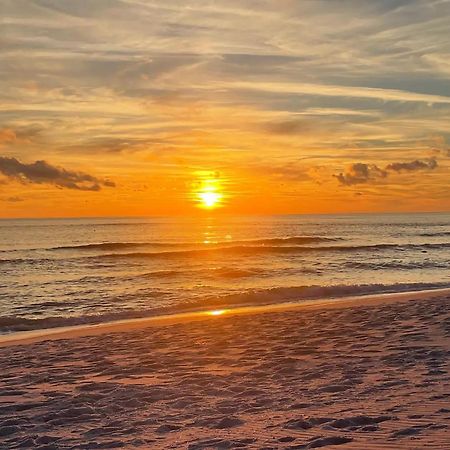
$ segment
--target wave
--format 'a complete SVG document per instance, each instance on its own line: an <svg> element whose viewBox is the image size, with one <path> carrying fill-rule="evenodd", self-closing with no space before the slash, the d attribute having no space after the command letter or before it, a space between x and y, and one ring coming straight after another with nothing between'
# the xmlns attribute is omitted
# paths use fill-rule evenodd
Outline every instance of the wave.
<svg viewBox="0 0 450 450"><path fill-rule="evenodd" d="M47 258L36 258L38 259L30 258L3 258L5 259L0 259L0 265L7 264L11 265L9 264L17 265L30 263L34 264L35 263L41 263L39 264L50 262L54 262L55 260Z"/></svg>
<svg viewBox="0 0 450 450"><path fill-rule="evenodd" d="M182 250L155 252L113 253L88 257L93 259L114 258L143 258L166 258L199 257L203 255L214 254L258 255L259 254L292 254L308 252L347 252L370 251L396 250L400 251L413 250L427 251L433 249L438 250L446 248L450 248L450 243L433 244L429 243L425 244L405 244L407 245L391 244L355 245L312 246L257 246L245 245L222 247L217 247L198 249Z"/></svg>
<svg viewBox="0 0 450 450"><path fill-rule="evenodd" d="M108 242L104 243L96 243L77 245L62 246L50 248L50 250L116 250L132 248L147 246L156 246L161 245L156 243L145 243L123 242Z"/></svg>
<svg viewBox="0 0 450 450"><path fill-rule="evenodd" d="M297 286L254 289L239 293L213 297L206 297L196 300L169 306L143 310L121 311L72 317L61 317L33 318L4 316L0 318L0 333L5 333L66 326L104 323L119 320L159 316L163 315L223 308L277 304L285 302L298 302L309 300L328 298L333 299L374 294L392 293L414 291L423 291L450 288L450 283L414 283L380 284L312 286Z"/></svg>
<svg viewBox="0 0 450 450"><path fill-rule="evenodd" d="M249 245L260 246L269 245L291 245L295 244L299 245L320 242L335 241L339 238L330 238L314 236L295 236L293 237L257 239L253 240L224 241L220 241L208 243L196 242L176 242L172 243L168 242L114 242L94 243L53 247L49 250L116 250L141 247L194 247L199 245L204 246L216 246Z"/></svg>
<svg viewBox="0 0 450 450"><path fill-rule="evenodd" d="M323 298L338 298L343 297L384 293L405 292L409 291L434 289L450 287L450 283L440 282L442 283L407 283L385 284L334 285L324 286L319 285L307 286L276 287L272 288L250 290L243 293L233 294L229 294L219 297L210 297L206 302L208 308L224 307L251 306L259 304L268 304L284 302L316 299ZM205 307L205 300L201 300L196 302L192 302L189 306L201 307Z"/></svg>
<svg viewBox="0 0 450 450"><path fill-rule="evenodd" d="M187 276L191 277L194 276L201 277L208 276L216 278L222 278L227 279L251 277L263 274L263 269L254 269L250 268L246 269L242 269L230 267L216 267L214 268L210 268L187 270L188 269L178 270L163 270L145 273L144 274L136 275L137 278L159 278L166 277Z"/></svg>
<svg viewBox="0 0 450 450"><path fill-rule="evenodd" d="M252 245L291 245L295 244L300 245L317 242L327 242L338 241L342 238L332 238L316 236L292 236L294 237L272 238L250 240L232 241L234 245L238 244L243 245L247 244Z"/></svg>
<svg viewBox="0 0 450 450"><path fill-rule="evenodd" d="M116 284L134 282L138 280L152 279L170 279L182 277L206 277L230 279L237 278L241 278L259 276L265 273L264 269L256 268L249 268L243 269L232 267L219 267L192 269L185 268L180 270L174 269L164 269L131 275L126 275L122 276L112 275L86 276L69 281L73 285L83 285L93 283L103 283L107 282ZM41 282L41 286L65 285L69 282L64 279L57 281L53 280L46 282ZM301 271L306 272L306 269Z"/></svg>
<svg viewBox="0 0 450 450"><path fill-rule="evenodd" d="M375 270L396 269L400 270L429 269L450 269L450 261L431 261L413 261L409 262L391 261L387 261L378 263L366 262L355 261L351 261L344 263L345 267L353 269Z"/></svg>
<svg viewBox="0 0 450 450"><path fill-rule="evenodd" d="M427 232L418 234L418 236L425 237L445 237L450 236L450 231L440 231L436 232Z"/></svg>
<svg viewBox="0 0 450 450"><path fill-rule="evenodd" d="M263 270L259 269L242 269L230 267L215 267L213 268L195 269L191 270L187 269L179 270L162 270L149 272L129 277L133 279L138 278L172 278L180 276L187 276L191 277L194 276L201 277L208 276L216 278L222 278L227 279L251 277L263 274Z"/></svg>
<svg viewBox="0 0 450 450"><path fill-rule="evenodd" d="M217 244L217 245L204 244L202 248L192 248L176 250L151 251L149 252L107 253L80 257L75 255L71 260L79 260L85 258L92 261L102 261L118 259L142 259L165 258L169 259L184 258L192 258L210 255L223 255L227 254L249 256L271 254L296 254L316 252L362 252L366 251L375 252L381 252L387 250L394 250L400 252L404 252L410 250L416 250L425 253L429 250L441 250L450 248L450 242L444 242L442 243L402 244L386 243L382 244L360 245L319 245L315 246L295 245L230 245ZM39 263L53 262L59 261L51 258L6 258L0 260L0 265L4 264ZM125 243L107 243L103 244L89 244L87 245L104 246L103 249L115 250L114 246L119 244L119 248L126 248L122 246L134 246L143 244ZM261 241L242 241L248 244Z"/></svg>

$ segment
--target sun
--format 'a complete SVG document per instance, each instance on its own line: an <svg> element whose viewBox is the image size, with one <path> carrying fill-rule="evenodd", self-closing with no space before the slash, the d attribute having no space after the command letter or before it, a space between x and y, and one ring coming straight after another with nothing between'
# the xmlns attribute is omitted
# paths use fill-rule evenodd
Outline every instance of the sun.
<svg viewBox="0 0 450 450"><path fill-rule="evenodd" d="M217 207L220 203L222 196L220 193L212 191L206 191L204 192L200 192L199 191L198 196L201 202L201 206L205 208L212 208Z"/></svg>
<svg viewBox="0 0 450 450"><path fill-rule="evenodd" d="M205 171L199 171L195 174L197 179L192 186L192 197L197 207L210 210L224 206L225 197L223 186L223 181L217 172Z"/></svg>

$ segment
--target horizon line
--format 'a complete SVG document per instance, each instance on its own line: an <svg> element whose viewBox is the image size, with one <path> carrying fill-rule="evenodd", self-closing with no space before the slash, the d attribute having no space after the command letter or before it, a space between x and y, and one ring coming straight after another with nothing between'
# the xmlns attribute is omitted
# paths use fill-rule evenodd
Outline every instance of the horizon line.
<svg viewBox="0 0 450 450"><path fill-rule="evenodd" d="M185 214L175 215L134 215L126 216L120 215L90 216L57 216L35 217L0 217L0 221L15 220L70 220L93 219L134 219L179 218L197 218L228 217L275 217L298 216L335 216L358 215L362 215L366 216L371 215L400 215L423 214L450 214L450 210L426 211L388 211L366 212L350 212L328 213L285 213L263 214L249 213L245 214L231 213L223 213L216 215L212 214L204 215Z"/></svg>

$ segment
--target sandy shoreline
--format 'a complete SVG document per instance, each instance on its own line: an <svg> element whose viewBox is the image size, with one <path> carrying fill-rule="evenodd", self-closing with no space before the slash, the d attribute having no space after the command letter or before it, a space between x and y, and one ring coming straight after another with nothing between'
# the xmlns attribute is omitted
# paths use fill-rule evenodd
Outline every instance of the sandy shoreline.
<svg viewBox="0 0 450 450"><path fill-rule="evenodd" d="M217 316L184 317L176 323L160 321L157 325L135 321L90 329L64 330L65 334L28 337L37 341L8 342L0 351L0 448L66 449L128 448L157 449L226 449L231 448L270 449L346 448L353 449L448 449L450 440L450 291L446 290L365 297L363 302L351 298L338 303L271 310L233 312Z"/></svg>
<svg viewBox="0 0 450 450"><path fill-rule="evenodd" d="M34 330L0 335L0 348L5 346L26 344L39 342L51 339L71 339L84 336L89 336L112 332L125 332L148 327L165 325L202 320L216 316L223 315L231 316L236 315L250 315L292 310L315 310L351 307L420 299L426 300L436 294L450 295L450 288L440 289L380 294L351 296L339 298L328 298L309 300L298 302L289 302L273 304L230 308L226 309L198 311L142 318L121 320L91 325L81 325Z"/></svg>

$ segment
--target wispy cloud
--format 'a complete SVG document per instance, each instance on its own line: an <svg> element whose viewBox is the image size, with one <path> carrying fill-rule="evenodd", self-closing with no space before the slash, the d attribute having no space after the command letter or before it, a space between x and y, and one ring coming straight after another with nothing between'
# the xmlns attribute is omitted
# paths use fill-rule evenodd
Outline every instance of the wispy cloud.
<svg viewBox="0 0 450 450"><path fill-rule="evenodd" d="M231 82L228 86L238 89L258 90L275 93L281 93L320 96L361 98L366 99L373 99L385 101L439 103L450 104L450 97L443 95L423 94L404 90L392 89L384 89L368 87L305 83L279 83L275 82L271 83L263 82Z"/></svg>

